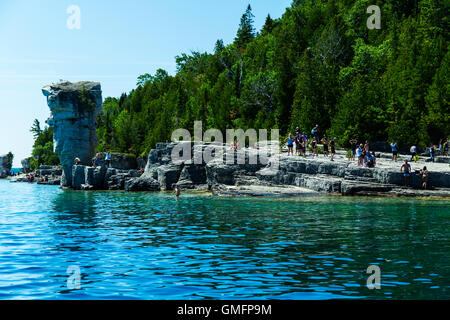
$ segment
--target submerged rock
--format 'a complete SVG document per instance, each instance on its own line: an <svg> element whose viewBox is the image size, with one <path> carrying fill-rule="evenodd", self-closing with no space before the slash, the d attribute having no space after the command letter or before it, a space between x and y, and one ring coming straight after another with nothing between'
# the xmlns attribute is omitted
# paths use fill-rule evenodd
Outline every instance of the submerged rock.
<svg viewBox="0 0 450 320"><path fill-rule="evenodd" d="M76 157L80 159L82 164L86 165L91 164L91 160L95 154L94 150L97 143L95 119L97 114L102 109L102 94L100 82L80 82L74 83L66 82L62 82L57 84L46 86L42 89L43 94L47 97L47 103L51 111L51 115L47 122L54 130L55 151L58 155L64 171L64 177L61 182L63 186L71 186L73 181L72 176L72 166Z"/></svg>

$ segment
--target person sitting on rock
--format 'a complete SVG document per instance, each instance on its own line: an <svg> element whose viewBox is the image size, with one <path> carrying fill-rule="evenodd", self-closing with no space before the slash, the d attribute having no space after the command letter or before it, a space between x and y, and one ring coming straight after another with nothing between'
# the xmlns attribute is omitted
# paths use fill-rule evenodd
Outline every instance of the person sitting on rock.
<svg viewBox="0 0 450 320"><path fill-rule="evenodd" d="M404 173L404 176L405 186L409 186L411 171L411 166L408 162L408 160L405 160L404 164L401 167L400 172Z"/></svg>
<svg viewBox="0 0 450 320"><path fill-rule="evenodd" d="M93 164L95 166L102 166L101 155L102 154L98 153L97 152L96 157Z"/></svg>
<svg viewBox="0 0 450 320"><path fill-rule="evenodd" d="M76 165L76 166L81 164L81 161L77 156L74 160L74 165Z"/></svg>

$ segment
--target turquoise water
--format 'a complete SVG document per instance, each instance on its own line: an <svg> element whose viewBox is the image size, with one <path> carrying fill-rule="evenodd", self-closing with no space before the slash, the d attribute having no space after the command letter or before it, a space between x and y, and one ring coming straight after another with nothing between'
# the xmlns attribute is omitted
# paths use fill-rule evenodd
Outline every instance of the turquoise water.
<svg viewBox="0 0 450 320"><path fill-rule="evenodd" d="M202 195L184 195L178 200L166 193L85 192L65 191L52 187L0 181L0 299L322 299L345 298L406 299L449 299L450 255L450 202L389 199L322 197L297 199L219 198ZM369 290L366 285L368 265L379 265L381 272L381 290ZM67 288L68 266L78 266L81 272L80 289Z"/></svg>

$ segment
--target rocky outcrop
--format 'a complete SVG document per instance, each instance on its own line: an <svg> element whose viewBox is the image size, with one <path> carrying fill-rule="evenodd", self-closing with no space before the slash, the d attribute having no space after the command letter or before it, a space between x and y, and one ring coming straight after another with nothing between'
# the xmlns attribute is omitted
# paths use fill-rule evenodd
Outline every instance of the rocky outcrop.
<svg viewBox="0 0 450 320"><path fill-rule="evenodd" d="M47 97L47 103L51 111L51 115L47 122L54 130L55 151L58 155L63 168L63 177L61 182L63 186L71 186L73 181L72 176L73 171L79 174L78 169L72 170L72 166L76 157L78 157L84 165L91 164L91 160L94 155L94 150L97 143L95 121L97 113L102 109L102 93L100 83L96 82L80 82L74 83L66 82L62 82L57 84L46 86L42 89L43 94ZM74 181L78 183L79 179L77 177Z"/></svg>
<svg viewBox="0 0 450 320"><path fill-rule="evenodd" d="M0 156L0 177L4 177L8 176L10 172L12 167L12 163L11 158L7 155L4 155Z"/></svg>
<svg viewBox="0 0 450 320"><path fill-rule="evenodd" d="M30 173L31 171L31 162L30 164L31 158L26 158L21 161L22 168L22 172L25 173Z"/></svg>
<svg viewBox="0 0 450 320"><path fill-rule="evenodd" d="M36 169L36 174L39 176L61 176L62 174L62 167L60 166L51 166L41 165L37 171Z"/></svg>
<svg viewBox="0 0 450 320"><path fill-rule="evenodd" d="M430 183L434 190L421 190L421 177L413 172L410 178L412 188L403 188L404 177L399 168L401 164L388 161L381 166L373 168L358 167L355 162L341 161L332 161L324 157L317 159L281 155L279 159L274 158L268 163L260 161L252 162L258 150L250 148L234 151L225 146L217 146L214 160L207 162L194 157L194 147L205 155L211 144L195 144L187 142L182 144L170 143L159 143L149 154L145 170L142 176L138 170L122 170L113 168L76 166L73 170L72 186L82 190L93 190L106 189L110 190L147 191L172 190L176 187L184 189L211 190L214 194L229 195L301 195L312 195L320 193L350 195L384 195L425 196L434 195L446 197L450 196L450 170L438 171L432 170L430 174ZM190 157L181 157L175 162L173 156L187 151L191 153Z"/></svg>

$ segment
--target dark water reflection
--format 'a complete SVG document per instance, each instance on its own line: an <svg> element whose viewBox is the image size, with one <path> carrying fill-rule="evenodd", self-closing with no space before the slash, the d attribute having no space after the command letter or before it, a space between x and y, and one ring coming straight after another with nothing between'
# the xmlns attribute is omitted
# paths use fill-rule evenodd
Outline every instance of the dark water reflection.
<svg viewBox="0 0 450 320"><path fill-rule="evenodd" d="M270 199L216 198L199 195L186 195L177 201L171 194L107 192L83 192L63 191L52 187L0 183L0 298L13 299L29 298L76 299L249 299L257 298L294 299L366 298L387 299L449 299L449 258L450 202L389 199L343 198ZM382 276L380 291L366 288L367 267L373 264L380 265ZM66 269L70 265L80 266L82 290L68 290Z"/></svg>

